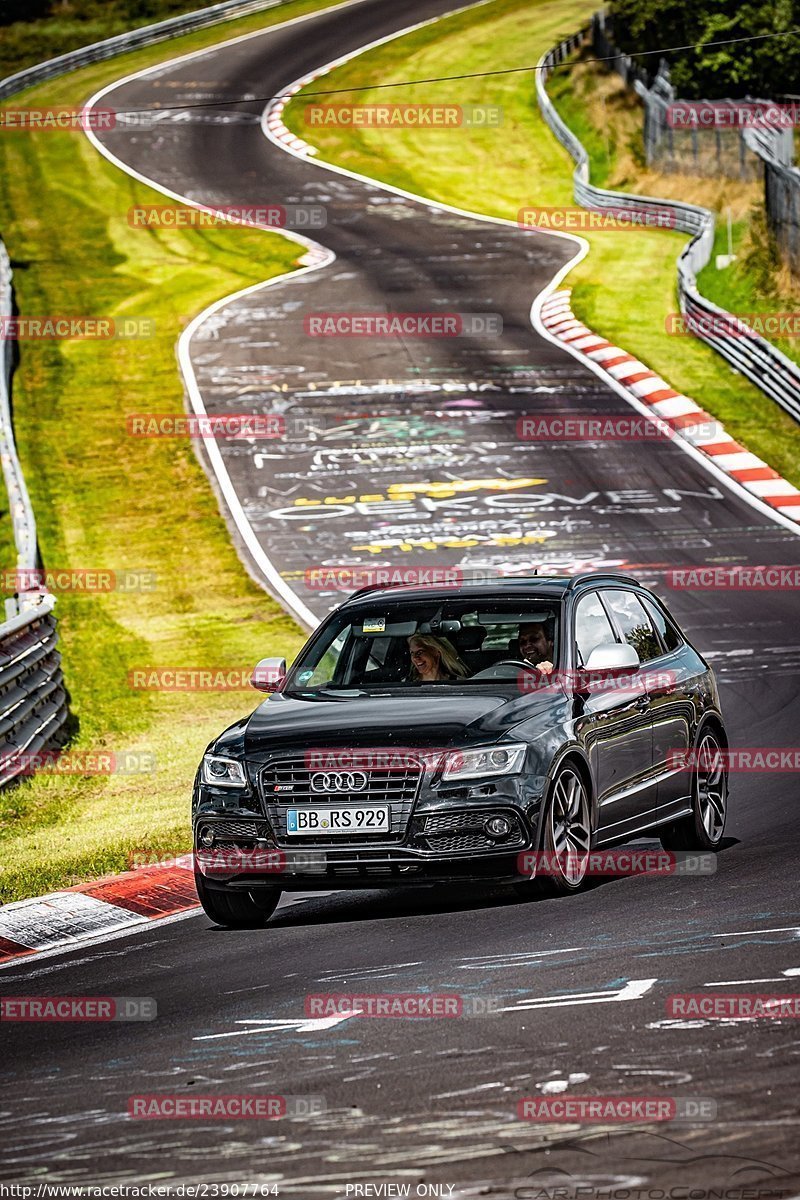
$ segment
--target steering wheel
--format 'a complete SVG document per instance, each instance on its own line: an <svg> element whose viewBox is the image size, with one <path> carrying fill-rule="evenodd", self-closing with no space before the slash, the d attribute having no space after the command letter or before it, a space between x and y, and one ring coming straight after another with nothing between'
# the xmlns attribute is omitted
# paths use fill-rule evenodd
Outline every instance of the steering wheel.
<svg viewBox="0 0 800 1200"><path fill-rule="evenodd" d="M530 663L511 659L513 660L502 660L491 665L474 674L471 678L475 679L486 678L496 678L498 671L502 668L514 668L516 671L523 670L530 673L537 672L537 667Z"/></svg>

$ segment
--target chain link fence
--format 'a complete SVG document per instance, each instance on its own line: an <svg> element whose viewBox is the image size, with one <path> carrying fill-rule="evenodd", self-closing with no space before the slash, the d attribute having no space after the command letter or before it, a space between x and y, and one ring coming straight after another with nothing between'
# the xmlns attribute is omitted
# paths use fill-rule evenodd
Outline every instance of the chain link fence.
<svg viewBox="0 0 800 1200"><path fill-rule="evenodd" d="M644 150L647 163L662 171L763 182L765 208L768 225L775 237L780 254L794 277L800 278L800 172L795 166L793 118L755 125L741 125L736 113L743 105L777 112L779 105L797 109L797 97L786 97L779 101L747 97L745 101L723 100L713 102L718 115L712 125L693 124L686 128L671 119L671 106L681 103L670 80L669 64L662 58L653 77L615 47L609 22L605 14L599 13L592 18L591 39L593 54L609 60L608 64L640 97L644 106Z"/></svg>

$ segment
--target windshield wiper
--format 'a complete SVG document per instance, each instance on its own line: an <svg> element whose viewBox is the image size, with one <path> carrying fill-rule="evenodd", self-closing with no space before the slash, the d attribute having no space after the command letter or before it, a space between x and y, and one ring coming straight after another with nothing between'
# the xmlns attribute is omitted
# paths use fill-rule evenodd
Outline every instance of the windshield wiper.
<svg viewBox="0 0 800 1200"><path fill-rule="evenodd" d="M288 690L282 693L289 696L318 697L331 698L344 700L363 697L370 694L358 688L327 684L317 688L306 689L300 688Z"/></svg>

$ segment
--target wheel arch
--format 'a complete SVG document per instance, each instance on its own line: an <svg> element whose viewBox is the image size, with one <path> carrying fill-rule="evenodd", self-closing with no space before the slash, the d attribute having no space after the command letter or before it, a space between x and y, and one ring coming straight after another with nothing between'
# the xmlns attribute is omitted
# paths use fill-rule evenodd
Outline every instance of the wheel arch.
<svg viewBox="0 0 800 1200"><path fill-rule="evenodd" d="M597 824L596 795L590 763L585 753L580 746L574 744L564 748L554 757L549 769L540 807L536 835L536 849L542 849L542 840L544 832L544 815L551 796L554 782L559 771L566 765L574 765L581 775L587 787L589 795L592 827L592 834L596 830Z"/></svg>

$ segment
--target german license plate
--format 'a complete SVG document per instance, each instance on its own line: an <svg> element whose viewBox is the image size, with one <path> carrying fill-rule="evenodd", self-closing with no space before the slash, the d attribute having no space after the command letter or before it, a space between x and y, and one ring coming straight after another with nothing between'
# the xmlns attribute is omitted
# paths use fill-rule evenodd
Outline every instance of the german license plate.
<svg viewBox="0 0 800 1200"><path fill-rule="evenodd" d="M293 835L334 834L351 835L361 833L375 833L388 832L390 828L388 807L319 807L290 808L287 812L287 835Z"/></svg>

